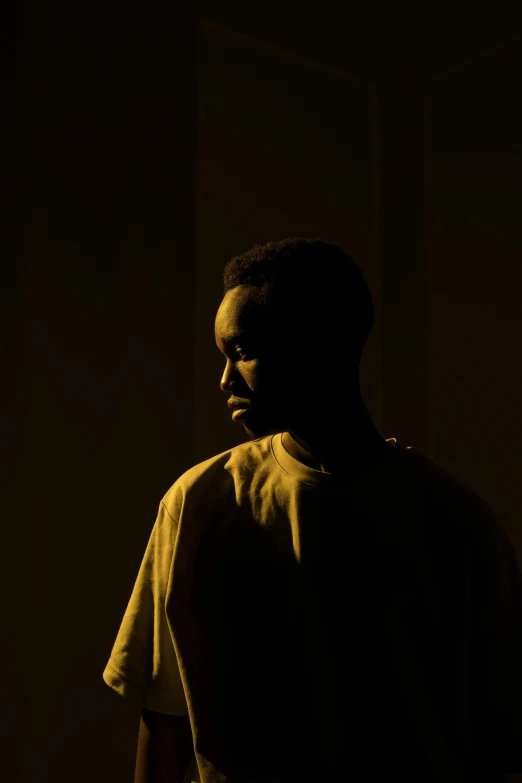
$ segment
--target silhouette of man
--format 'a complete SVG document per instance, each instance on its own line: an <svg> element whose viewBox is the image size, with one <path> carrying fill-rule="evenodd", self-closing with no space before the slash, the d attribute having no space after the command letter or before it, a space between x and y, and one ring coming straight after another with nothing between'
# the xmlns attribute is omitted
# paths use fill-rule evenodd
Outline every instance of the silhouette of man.
<svg viewBox="0 0 522 783"><path fill-rule="evenodd" d="M294 238L257 246L228 262L224 271L224 295L215 318L215 342L227 362L220 383L234 420L243 426L249 440L191 468L176 481L163 498L129 605L103 678L120 695L136 694L142 706L135 783L190 783L314 783L385 780L394 775L404 783L493 783L522 771L522 586L514 550L495 515L479 496L416 450L380 435L367 410L359 388L359 361L374 324L373 299L359 268L341 248L318 239Z"/></svg>

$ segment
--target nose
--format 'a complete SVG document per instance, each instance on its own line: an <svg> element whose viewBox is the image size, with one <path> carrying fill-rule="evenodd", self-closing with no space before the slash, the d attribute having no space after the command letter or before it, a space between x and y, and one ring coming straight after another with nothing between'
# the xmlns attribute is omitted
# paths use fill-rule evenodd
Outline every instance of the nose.
<svg viewBox="0 0 522 783"><path fill-rule="evenodd" d="M221 390L228 393L231 393L231 377L233 369L232 363L228 359L219 385Z"/></svg>

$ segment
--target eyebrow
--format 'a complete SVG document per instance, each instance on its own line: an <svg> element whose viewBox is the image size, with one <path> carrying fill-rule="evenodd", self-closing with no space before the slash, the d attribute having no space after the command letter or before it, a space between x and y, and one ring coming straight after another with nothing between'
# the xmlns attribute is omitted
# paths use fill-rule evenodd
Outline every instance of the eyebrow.
<svg viewBox="0 0 522 783"><path fill-rule="evenodd" d="M244 339L244 332L240 332L236 333L233 333L229 334L222 339L225 344L230 343L234 341L240 341Z"/></svg>

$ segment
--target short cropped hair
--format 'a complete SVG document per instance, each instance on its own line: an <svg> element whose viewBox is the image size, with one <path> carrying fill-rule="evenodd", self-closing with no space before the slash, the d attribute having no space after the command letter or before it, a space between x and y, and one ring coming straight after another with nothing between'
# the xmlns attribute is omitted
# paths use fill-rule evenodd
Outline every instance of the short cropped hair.
<svg viewBox="0 0 522 783"><path fill-rule="evenodd" d="M223 270L223 294L240 285L255 286L254 300L277 325L290 323L289 319L300 319L298 323L306 322L306 330L311 335L320 335L323 343L351 353L358 366L366 342L374 327L374 304L368 285L359 267L341 247L325 242L319 238L294 237L255 245L251 249L229 260Z"/></svg>

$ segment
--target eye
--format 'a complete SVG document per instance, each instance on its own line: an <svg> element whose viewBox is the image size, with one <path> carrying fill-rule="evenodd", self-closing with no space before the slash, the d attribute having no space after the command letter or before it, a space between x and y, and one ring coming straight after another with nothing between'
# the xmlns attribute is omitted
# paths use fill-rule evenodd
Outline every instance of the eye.
<svg viewBox="0 0 522 783"><path fill-rule="evenodd" d="M235 350L241 361L250 361L251 359L250 354L246 352L241 350L238 346Z"/></svg>

